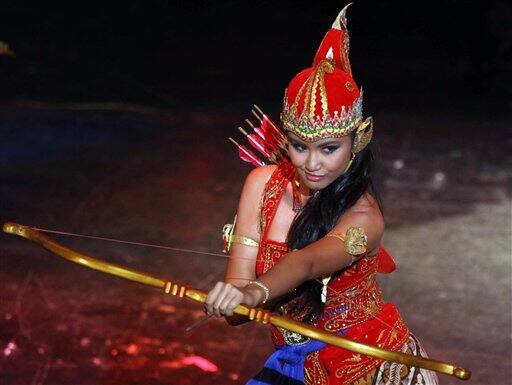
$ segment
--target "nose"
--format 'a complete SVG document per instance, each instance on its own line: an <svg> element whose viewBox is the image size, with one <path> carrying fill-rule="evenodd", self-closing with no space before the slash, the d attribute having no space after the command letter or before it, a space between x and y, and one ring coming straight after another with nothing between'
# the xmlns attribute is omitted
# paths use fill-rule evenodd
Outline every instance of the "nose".
<svg viewBox="0 0 512 385"><path fill-rule="evenodd" d="M320 163L317 152L315 151L309 151L308 156L305 163L305 167L308 172L314 172L319 170L320 168Z"/></svg>

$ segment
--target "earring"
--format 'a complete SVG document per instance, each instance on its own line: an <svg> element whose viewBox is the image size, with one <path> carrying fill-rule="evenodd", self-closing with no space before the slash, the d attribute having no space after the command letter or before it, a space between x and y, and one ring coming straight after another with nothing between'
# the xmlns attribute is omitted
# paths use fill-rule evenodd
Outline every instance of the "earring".
<svg viewBox="0 0 512 385"><path fill-rule="evenodd" d="M365 121L361 123L356 130L356 133L352 147L352 152L357 153L364 149L372 139L373 131L373 117L368 117Z"/></svg>
<svg viewBox="0 0 512 385"><path fill-rule="evenodd" d="M345 173L350 169L350 168L352 164L355 157L355 153L353 151L351 154L351 158L347 164L347 165L344 171L342 172Z"/></svg>
<svg viewBox="0 0 512 385"><path fill-rule="evenodd" d="M303 207L301 195L300 190L300 182L298 174L296 173L292 184L293 206L293 210L294 212L298 212L302 211Z"/></svg>

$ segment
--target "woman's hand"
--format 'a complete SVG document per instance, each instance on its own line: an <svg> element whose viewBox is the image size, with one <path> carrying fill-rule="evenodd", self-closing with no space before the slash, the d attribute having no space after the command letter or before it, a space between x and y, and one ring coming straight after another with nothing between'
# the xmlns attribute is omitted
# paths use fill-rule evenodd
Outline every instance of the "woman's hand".
<svg viewBox="0 0 512 385"><path fill-rule="evenodd" d="M233 316L233 311L239 304L243 303L250 307L255 307L262 301L265 295L262 289L255 287L237 287L229 283L221 282L219 281L212 290L208 293L205 305L205 310L208 315L213 314L217 316Z"/></svg>

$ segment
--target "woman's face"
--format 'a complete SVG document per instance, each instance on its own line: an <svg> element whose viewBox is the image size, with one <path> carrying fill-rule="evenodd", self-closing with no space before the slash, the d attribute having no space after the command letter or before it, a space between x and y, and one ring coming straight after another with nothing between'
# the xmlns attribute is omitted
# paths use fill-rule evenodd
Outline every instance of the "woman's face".
<svg viewBox="0 0 512 385"><path fill-rule="evenodd" d="M350 135L339 138L326 138L313 142L306 142L298 138L295 134L288 132L287 135L289 143L288 146L291 161L296 168L303 183L311 190L320 190L326 187L343 173L351 157L351 152L352 140Z"/></svg>

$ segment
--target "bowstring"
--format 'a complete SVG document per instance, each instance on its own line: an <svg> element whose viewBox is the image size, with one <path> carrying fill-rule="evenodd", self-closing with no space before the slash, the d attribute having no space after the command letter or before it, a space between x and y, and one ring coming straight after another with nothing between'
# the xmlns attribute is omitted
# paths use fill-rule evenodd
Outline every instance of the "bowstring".
<svg viewBox="0 0 512 385"><path fill-rule="evenodd" d="M29 227L32 229L40 232L82 238L98 240L131 245L161 249L173 251L220 257L230 259L242 259L255 261L253 258L234 256L218 253L202 251L192 249L172 247L168 246L154 244L141 242L121 240L113 238L88 235L40 228L36 227ZM353 300L345 295L339 290L327 287L327 290L331 290L334 294L339 295L351 305L356 301ZM376 315L370 315L389 328L394 328ZM315 281L324 285L323 281L319 278L316 278ZM252 279L237 277L236 279L249 281ZM232 280L236 278L228 277Z"/></svg>
<svg viewBox="0 0 512 385"><path fill-rule="evenodd" d="M94 236L61 231L51 230L47 229L43 229L36 227L29 227L32 229L40 232L47 233L83 238L106 241L117 243L127 244L139 246L155 248L168 250L173 251L192 253L206 255L228 258L246 259L250 260L252 258L230 256L225 254L202 251L191 249L166 246L154 244L140 242L121 240L113 238Z"/></svg>

